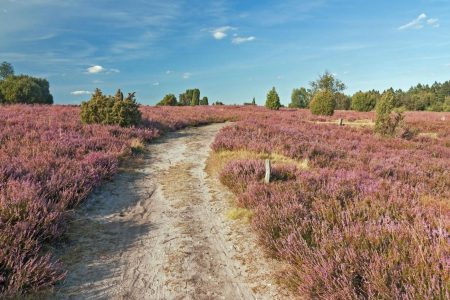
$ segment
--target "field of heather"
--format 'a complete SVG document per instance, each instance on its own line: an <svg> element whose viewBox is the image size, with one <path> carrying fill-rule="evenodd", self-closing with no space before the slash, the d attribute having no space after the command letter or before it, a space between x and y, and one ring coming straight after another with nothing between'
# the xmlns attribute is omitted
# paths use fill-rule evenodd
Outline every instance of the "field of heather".
<svg viewBox="0 0 450 300"><path fill-rule="evenodd" d="M449 299L449 262L450 252L448 237L450 209L448 200L450 196L450 114L410 112L406 117L408 126L414 127L417 135L410 140L375 136L369 122L374 118L371 113L338 112L331 118L312 118L307 111L282 111L271 115L255 115L225 128L219 133L212 147L216 158L223 167L220 178L237 196L237 205L252 215L251 224L269 255L286 262L289 266L280 276L280 281L300 296L313 299ZM273 159L272 183L263 183L265 169L263 157ZM336 118L348 120L350 126L337 126Z"/></svg>
<svg viewBox="0 0 450 300"><path fill-rule="evenodd" d="M117 170L120 159L132 155L132 153L164 132L178 129L232 119L235 114L232 110L225 110L213 107L187 108L142 107L144 122L141 128L123 128L116 126L82 125L79 115L79 107L69 106L37 106L16 105L0 107L0 295L10 295L50 286L64 277L64 268L52 257L51 243L64 234L70 215L70 210L83 201L92 190L114 174Z"/></svg>
<svg viewBox="0 0 450 300"><path fill-rule="evenodd" d="M13 105L0 108L0 295L14 295L52 286L66 276L65 268L52 254L52 247L65 233L73 211L96 187L116 173L121 160L130 159L148 143L166 132L188 127L228 121L236 121L221 130L212 145L212 158L220 167L220 179L236 196L236 203L249 217L252 228L268 255L283 262L288 266L279 276L281 286L291 289L295 295L328 299L449 299L449 265L450 250L448 239L450 208L450 113L411 112L406 114L406 122L416 133L407 139L379 137L373 133L374 114L338 111L331 117L316 117L306 110L288 110L272 111L256 107L141 107L143 122L139 128L122 128L117 126L83 125L79 118L79 106L37 106ZM265 158L271 158L273 165L271 184L263 183ZM344 126L337 126L340 118L344 119Z"/></svg>

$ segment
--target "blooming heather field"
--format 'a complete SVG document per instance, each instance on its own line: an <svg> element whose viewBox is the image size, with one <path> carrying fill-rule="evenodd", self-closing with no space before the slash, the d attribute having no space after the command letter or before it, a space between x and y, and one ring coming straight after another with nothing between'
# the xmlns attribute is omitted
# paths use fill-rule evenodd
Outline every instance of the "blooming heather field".
<svg viewBox="0 0 450 300"><path fill-rule="evenodd" d="M212 107L184 108L142 107L144 122L143 128L126 129L114 126L82 125L79 116L79 107L61 106L0 106L0 296L14 294L51 285L65 276L63 270L52 258L49 244L64 233L70 210L86 198L89 193L104 180L111 177L117 170L120 157L131 154L133 145L151 141L163 131L179 129L191 125L199 125L231 119L233 111Z"/></svg>
<svg viewBox="0 0 450 300"><path fill-rule="evenodd" d="M288 263L289 267L279 279L300 295L316 299L449 299L449 269L450 249L449 240L450 218L450 114L442 114L421 112L408 113L406 122L420 132L412 140L382 138L374 135L369 122L374 117L372 113L339 112L331 118L314 118L306 111L281 111L270 114L256 114L221 130L212 147L218 158L227 158L220 176L223 183L237 194L239 207L250 210L253 216L251 223L268 253ZM262 184L265 169L261 154L271 157L274 165L272 184ZM368 120L342 127L330 121L338 118L355 121L362 119Z"/></svg>
<svg viewBox="0 0 450 300"><path fill-rule="evenodd" d="M216 153L228 153L228 160L221 174L222 181L238 195L239 205L253 212L252 225L269 253L291 264L282 280L300 294L315 298L396 298L443 299L449 297L448 246L450 179L450 114L428 113L408 113L407 123L419 130L419 134L411 140L381 138L373 135L371 127L374 115L370 113L338 112L332 117L314 117L306 110L276 112L252 107L141 107L144 121L141 128L126 129L114 126L81 125L78 106L16 106L0 107L0 297L50 286L64 277L64 268L52 258L51 243L64 234L71 209L83 201L92 190L117 171L120 158L130 156L134 147L157 137L164 131L175 130L188 126L233 120L241 120L222 130L212 147ZM260 154L272 157L274 162L273 183L267 185L260 183L265 170ZM340 127L336 125L337 118L344 118L349 126Z"/></svg>

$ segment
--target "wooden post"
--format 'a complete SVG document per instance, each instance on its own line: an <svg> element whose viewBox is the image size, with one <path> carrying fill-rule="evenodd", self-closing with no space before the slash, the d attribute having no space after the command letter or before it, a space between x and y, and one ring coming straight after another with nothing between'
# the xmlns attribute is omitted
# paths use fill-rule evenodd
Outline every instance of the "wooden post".
<svg viewBox="0 0 450 300"><path fill-rule="evenodd" d="M343 126L343 120L341 117L339 120L339 126Z"/></svg>
<svg viewBox="0 0 450 300"><path fill-rule="evenodd" d="M271 169L271 164L270 159L266 159L265 162L265 183L270 183Z"/></svg>

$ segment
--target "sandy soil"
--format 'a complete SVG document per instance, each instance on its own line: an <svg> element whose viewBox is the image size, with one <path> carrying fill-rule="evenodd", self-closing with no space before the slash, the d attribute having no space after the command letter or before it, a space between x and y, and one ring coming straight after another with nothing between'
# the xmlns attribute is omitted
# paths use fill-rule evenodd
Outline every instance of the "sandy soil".
<svg viewBox="0 0 450 300"><path fill-rule="evenodd" d="M84 206L78 210L60 252L61 259L68 266L68 275L65 281L57 287L51 298L63 299L289 299L272 280L277 264L264 257L247 225L227 219L226 215L232 195L214 178L205 173L205 164L214 136L225 124L216 124L208 126L188 129L170 134L149 146L143 158L116 176L113 181L107 183L93 193Z"/></svg>

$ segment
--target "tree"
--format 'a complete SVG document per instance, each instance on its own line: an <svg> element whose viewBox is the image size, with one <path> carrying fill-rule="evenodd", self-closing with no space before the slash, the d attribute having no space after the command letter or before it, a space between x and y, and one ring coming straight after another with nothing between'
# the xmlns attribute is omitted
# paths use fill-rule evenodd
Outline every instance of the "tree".
<svg viewBox="0 0 450 300"><path fill-rule="evenodd" d="M119 89L114 97L103 95L100 89L96 89L90 100L86 102L82 102L80 115L83 123L90 124L117 125L124 127L138 125L141 121L141 114L139 110L139 105L136 101L135 97L135 93L129 93L125 100L121 91Z"/></svg>
<svg viewBox="0 0 450 300"><path fill-rule="evenodd" d="M303 87L302 87L298 89L294 88L291 95L291 102L289 105L290 108L304 108L308 107L311 97L310 93Z"/></svg>
<svg viewBox="0 0 450 300"><path fill-rule="evenodd" d="M349 110L351 106L351 98L348 96L342 93L339 92L335 94L334 97L336 104L335 109L338 110Z"/></svg>
<svg viewBox="0 0 450 300"><path fill-rule="evenodd" d="M274 86L268 93L267 96L265 105L267 109L268 108L274 110L278 110L281 106L280 100L275 88Z"/></svg>
<svg viewBox="0 0 450 300"><path fill-rule="evenodd" d="M335 78L335 76L327 71L322 75L320 75L318 79L314 81L310 82L310 83L312 94L315 94L320 91L328 91L334 94L338 92L342 92L346 87L344 83L338 79Z"/></svg>
<svg viewBox="0 0 450 300"><path fill-rule="evenodd" d="M333 115L336 104L333 93L331 91L327 90L323 90L316 93L310 103L310 109L312 114L319 115Z"/></svg>
<svg viewBox="0 0 450 300"><path fill-rule="evenodd" d="M48 80L24 75L18 76L9 76L5 79L0 82L0 92L3 96L3 103L12 104L16 103L35 104L53 104L53 97L50 93L49 89L49 85Z"/></svg>
<svg viewBox="0 0 450 300"><path fill-rule="evenodd" d="M442 111L446 112L450 112L450 96L446 96L448 97L445 97L444 102L442 107Z"/></svg>
<svg viewBox="0 0 450 300"><path fill-rule="evenodd" d="M192 96L190 105L192 106L196 106L199 105L200 99L200 91L199 89L196 89L192 90Z"/></svg>
<svg viewBox="0 0 450 300"><path fill-rule="evenodd" d="M14 74L14 70L13 66L9 63L5 61L0 65L0 79L5 79L9 76L13 76Z"/></svg>
<svg viewBox="0 0 450 300"><path fill-rule="evenodd" d="M376 106L376 113L375 132L387 136L393 136L397 128L403 120L403 115L402 111L395 111L393 116L392 113L395 107L395 92L391 89L384 92L380 100Z"/></svg>
<svg viewBox="0 0 450 300"><path fill-rule="evenodd" d="M252 102L251 104L255 106L256 106L256 102L255 97L253 97Z"/></svg>
<svg viewBox="0 0 450 300"><path fill-rule="evenodd" d="M377 100L380 96L378 92L374 91L366 92L358 91L352 96L351 101L351 109L354 110L358 111L367 112L372 110L376 107Z"/></svg>
<svg viewBox="0 0 450 300"><path fill-rule="evenodd" d="M176 97L174 94L166 94L163 99L158 103L157 102L157 106L174 106L178 105Z"/></svg>
<svg viewBox="0 0 450 300"><path fill-rule="evenodd" d="M205 106L209 105L208 97L204 96L206 97L204 97L201 99L199 104L202 105L207 105Z"/></svg>

